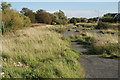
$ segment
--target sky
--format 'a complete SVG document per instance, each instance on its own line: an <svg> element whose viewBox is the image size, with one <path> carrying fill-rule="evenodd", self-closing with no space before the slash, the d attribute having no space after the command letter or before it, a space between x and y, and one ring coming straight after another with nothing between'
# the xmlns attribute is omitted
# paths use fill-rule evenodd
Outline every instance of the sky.
<svg viewBox="0 0 120 80"><path fill-rule="evenodd" d="M18 10L16 11L21 11L23 7L28 8L34 11L34 12L40 9L46 10L46 11L51 13L55 12L59 10L62 10L68 18L69 17L82 17L86 18L84 17L88 18L100 16L103 16L103 14L110 13L117 13L118 11L118 2L8 2L12 4L12 8Z"/></svg>

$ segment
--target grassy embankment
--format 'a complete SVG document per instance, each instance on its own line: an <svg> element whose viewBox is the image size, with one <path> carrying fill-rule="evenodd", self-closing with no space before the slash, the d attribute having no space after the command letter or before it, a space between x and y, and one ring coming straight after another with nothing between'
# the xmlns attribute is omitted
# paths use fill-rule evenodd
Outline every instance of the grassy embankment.
<svg viewBox="0 0 120 80"><path fill-rule="evenodd" d="M4 78L10 78L8 77L15 78L84 78L84 71L80 65L78 59L79 61L79 54L76 54L71 48L69 44L69 39L62 37L58 32L62 31L62 29L60 30L58 26L50 26L46 25L48 26L36 27L33 28L29 27L25 28L21 30L19 30L14 33L6 33L2 38L2 59L3 63L2 72L4 72L3 77Z"/></svg>

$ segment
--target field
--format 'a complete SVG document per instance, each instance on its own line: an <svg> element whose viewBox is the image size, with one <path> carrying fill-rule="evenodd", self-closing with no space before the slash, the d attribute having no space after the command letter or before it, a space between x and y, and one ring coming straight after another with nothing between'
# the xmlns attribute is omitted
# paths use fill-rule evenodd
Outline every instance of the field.
<svg viewBox="0 0 120 80"><path fill-rule="evenodd" d="M118 60L120 60L120 48L119 37L120 17L120 13L104 12L101 13L96 18L94 12L97 16L99 12L100 11L96 11L99 6L100 8L103 3L92 3L93 7L90 3L87 3L88 9L85 3L79 3L81 5L76 5L77 3L69 3L65 4L57 3L52 3L53 4L51 7L51 3L45 3L40 2L36 4L37 3L28 3L20 4L16 5L16 2L12 3L2 2L1 7L0 14L2 15L0 18L1 32L0 36L2 41L0 44L0 49L2 48L1 62L0 66L1 70L1 75L3 79L11 78L25 78L30 79L53 78L76 78L80 79L93 78L97 79L98 78L118 78ZM105 12L107 10L117 12L113 10L108 10L111 8L106 5L112 6L108 3L104 3L106 8L102 8ZM22 8L21 10L17 8ZM47 12L44 8L48 10ZM81 8L83 8L81 12ZM68 15L68 11L70 11L69 13ZM93 9L91 8L96 7Z"/></svg>

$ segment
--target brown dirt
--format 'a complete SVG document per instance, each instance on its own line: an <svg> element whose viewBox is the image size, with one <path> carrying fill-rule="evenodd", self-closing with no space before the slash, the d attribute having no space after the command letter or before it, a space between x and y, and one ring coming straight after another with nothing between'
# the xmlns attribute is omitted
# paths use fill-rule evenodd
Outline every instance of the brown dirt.
<svg viewBox="0 0 120 80"><path fill-rule="evenodd" d="M31 27L37 27L46 26L46 24L36 23L37 24L32 24Z"/></svg>

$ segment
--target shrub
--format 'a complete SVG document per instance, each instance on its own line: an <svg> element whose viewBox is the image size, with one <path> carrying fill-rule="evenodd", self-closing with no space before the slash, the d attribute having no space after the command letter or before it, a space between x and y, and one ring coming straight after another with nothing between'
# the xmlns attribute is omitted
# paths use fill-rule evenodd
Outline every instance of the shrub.
<svg viewBox="0 0 120 80"><path fill-rule="evenodd" d="M23 15L19 14L19 12L16 12L18 11L7 9L9 10L5 10L2 14L2 18L3 24L2 29L4 32L11 31L15 31L20 28L25 27L30 25L30 23L31 23L29 18Z"/></svg>
<svg viewBox="0 0 120 80"><path fill-rule="evenodd" d="M107 29L109 30L100 30L100 33L105 34L118 34L119 31L117 30Z"/></svg>
<svg viewBox="0 0 120 80"><path fill-rule="evenodd" d="M76 32L80 32L80 29L76 29Z"/></svg>
<svg viewBox="0 0 120 80"><path fill-rule="evenodd" d="M77 38L73 35L72 36L71 34L70 39L74 39L73 40Z"/></svg>
<svg viewBox="0 0 120 80"><path fill-rule="evenodd" d="M80 25L75 25L78 27L83 27Z"/></svg>
<svg viewBox="0 0 120 80"><path fill-rule="evenodd" d="M21 16L23 16L23 19L24 25L22 26L26 27L30 26L31 22L29 18L23 15Z"/></svg>
<svg viewBox="0 0 120 80"><path fill-rule="evenodd" d="M116 21L115 20L113 17L104 17L100 20L102 20L102 22L108 22L112 23Z"/></svg>
<svg viewBox="0 0 120 80"><path fill-rule="evenodd" d="M37 11L36 14L36 19L38 23L40 23L51 24L52 20L52 19L49 13L41 9Z"/></svg>
<svg viewBox="0 0 120 80"><path fill-rule="evenodd" d="M120 45L119 44L107 43L99 42L101 43L96 42L98 43L92 45L90 51L92 52L90 53L99 54L103 54L104 58L105 57L104 53L105 54L107 55L105 56L110 55L109 57L119 57L120 59L119 49L120 51Z"/></svg>
<svg viewBox="0 0 120 80"><path fill-rule="evenodd" d="M99 22L97 26L95 27L98 29L118 29L118 26L120 25L108 23L103 22Z"/></svg>
<svg viewBox="0 0 120 80"><path fill-rule="evenodd" d="M72 29L68 29L68 31L72 31Z"/></svg>

